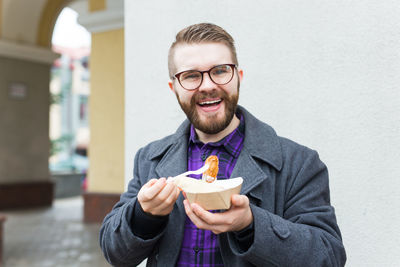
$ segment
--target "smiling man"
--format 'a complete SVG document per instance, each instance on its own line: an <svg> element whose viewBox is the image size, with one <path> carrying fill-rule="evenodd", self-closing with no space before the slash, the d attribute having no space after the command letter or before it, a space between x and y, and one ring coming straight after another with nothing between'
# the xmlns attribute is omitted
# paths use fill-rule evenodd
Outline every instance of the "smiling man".
<svg viewBox="0 0 400 267"><path fill-rule="evenodd" d="M111 264L119 266L135 266L148 257L147 266L343 266L347 260L333 208L330 204L328 172L315 151L278 136L271 127L257 119L242 107L237 105L243 72L239 67L233 38L222 28L213 24L202 23L187 27L178 33L175 41L171 46L168 59L169 72L171 80L169 84L187 118L174 134L151 143L138 151L135 158L134 174L127 191L104 220L100 233L100 244L106 258ZM185 200L175 184L167 181L166 177L176 175L185 171L199 169L209 155L217 155L220 163L217 178L243 177L242 192L231 197L232 206L229 210L217 211L207 211L198 205Z"/></svg>
<svg viewBox="0 0 400 267"><path fill-rule="evenodd" d="M233 131L238 126L240 121L235 114L237 104L239 96L239 87L244 73L236 68L237 60L233 60L231 51L224 43L197 43L183 44L177 43L171 49L170 59L173 63L170 69L173 73L177 73L171 75L172 82L169 82L170 89L176 94L179 104L196 130L200 140L206 143L210 141L218 141Z"/></svg>

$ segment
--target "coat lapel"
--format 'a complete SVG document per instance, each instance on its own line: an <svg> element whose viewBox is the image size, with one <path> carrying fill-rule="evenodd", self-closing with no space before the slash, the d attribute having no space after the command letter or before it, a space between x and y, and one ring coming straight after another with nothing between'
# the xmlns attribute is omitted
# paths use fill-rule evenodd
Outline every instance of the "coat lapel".
<svg viewBox="0 0 400 267"><path fill-rule="evenodd" d="M175 176L187 170L187 144L188 140L186 134L178 138L176 143L171 146L169 150L167 150L165 154L157 166L155 170L159 177L164 177Z"/></svg>
<svg viewBox="0 0 400 267"><path fill-rule="evenodd" d="M241 194L247 194L250 192L261 183L269 177L263 172L251 155L247 150L248 149L243 148L240 154L237 162L231 175L232 178L237 177L243 177L243 182L241 192Z"/></svg>
<svg viewBox="0 0 400 267"><path fill-rule="evenodd" d="M269 178L269 172L264 172L267 170L258 164L266 163L278 170L282 169L282 156L281 147L277 136L274 130L268 125L258 120L245 109L238 105L238 111L243 114L245 122L245 138L243 147L231 176L232 177L242 177L244 181L241 190L241 194L249 194L257 199L261 200L263 192L261 187L256 187Z"/></svg>

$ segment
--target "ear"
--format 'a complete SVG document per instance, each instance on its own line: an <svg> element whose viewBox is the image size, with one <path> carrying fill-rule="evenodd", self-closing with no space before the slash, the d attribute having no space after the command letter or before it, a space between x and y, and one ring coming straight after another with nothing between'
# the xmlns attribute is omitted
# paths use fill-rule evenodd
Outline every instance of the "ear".
<svg viewBox="0 0 400 267"><path fill-rule="evenodd" d="M170 88L171 91L175 93L175 92L172 81L169 81L168 84Z"/></svg>
<svg viewBox="0 0 400 267"><path fill-rule="evenodd" d="M243 70L242 69L238 69L238 74L240 82L242 82L243 76Z"/></svg>

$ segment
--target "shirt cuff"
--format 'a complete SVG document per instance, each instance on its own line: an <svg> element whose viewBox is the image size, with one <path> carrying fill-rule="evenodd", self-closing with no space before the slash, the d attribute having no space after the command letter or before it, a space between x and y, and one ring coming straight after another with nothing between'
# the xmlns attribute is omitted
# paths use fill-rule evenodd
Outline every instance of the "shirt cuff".
<svg viewBox="0 0 400 267"><path fill-rule="evenodd" d="M169 215L163 216L155 216L144 212L139 202L136 200L134 208L134 216L132 216L131 224L132 232L137 236L143 239L151 239L158 235L166 227L168 220Z"/></svg>
<svg viewBox="0 0 400 267"><path fill-rule="evenodd" d="M238 241L239 247L242 253L248 250L252 244L254 240L254 220L250 225L243 229L239 231L235 232L233 232L235 239Z"/></svg>

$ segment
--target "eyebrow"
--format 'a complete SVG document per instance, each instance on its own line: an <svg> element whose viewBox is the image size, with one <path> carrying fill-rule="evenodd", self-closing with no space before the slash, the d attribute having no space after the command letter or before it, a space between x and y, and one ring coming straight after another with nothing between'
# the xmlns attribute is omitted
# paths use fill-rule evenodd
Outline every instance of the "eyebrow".
<svg viewBox="0 0 400 267"><path fill-rule="evenodd" d="M220 64L216 64L208 68L207 70L209 70L217 66L224 65L235 64L233 63L218 63ZM193 68L184 70L180 71L177 71L175 74L187 71L201 71L201 70Z"/></svg>

